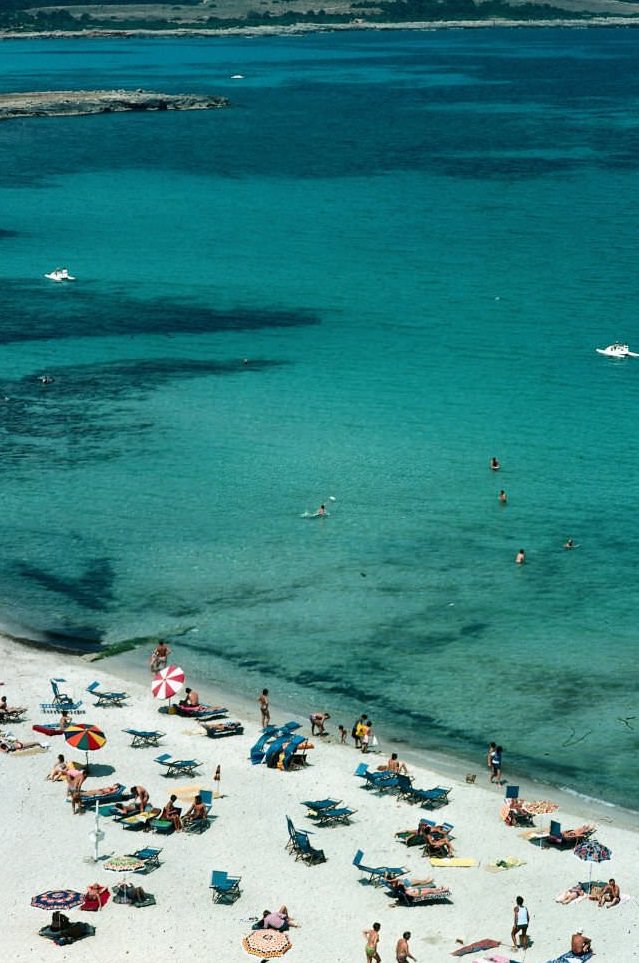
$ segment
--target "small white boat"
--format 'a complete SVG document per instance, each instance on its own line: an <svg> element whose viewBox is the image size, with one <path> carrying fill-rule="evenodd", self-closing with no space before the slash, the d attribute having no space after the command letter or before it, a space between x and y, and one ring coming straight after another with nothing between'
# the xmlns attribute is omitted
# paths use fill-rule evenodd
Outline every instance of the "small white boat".
<svg viewBox="0 0 639 963"><path fill-rule="evenodd" d="M639 353L630 351L628 345L620 342L616 342L604 348L596 348L597 353L601 354L608 357L616 358L639 357Z"/></svg>
<svg viewBox="0 0 639 963"><path fill-rule="evenodd" d="M57 282L76 281L75 277L70 275L67 268L57 268L51 272L44 275L47 279Z"/></svg>
<svg viewBox="0 0 639 963"><path fill-rule="evenodd" d="M244 75L240 74L233 74L230 79L235 80L240 80L244 79Z"/></svg>

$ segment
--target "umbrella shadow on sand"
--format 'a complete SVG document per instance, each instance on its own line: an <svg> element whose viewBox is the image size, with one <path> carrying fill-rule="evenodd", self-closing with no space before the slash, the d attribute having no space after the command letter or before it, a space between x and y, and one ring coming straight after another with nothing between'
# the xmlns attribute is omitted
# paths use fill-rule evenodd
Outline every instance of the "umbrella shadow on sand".
<svg viewBox="0 0 639 963"><path fill-rule="evenodd" d="M89 769L91 777L99 777L111 775L115 772L115 767L108 764L101 764L90 761L89 765Z"/></svg>

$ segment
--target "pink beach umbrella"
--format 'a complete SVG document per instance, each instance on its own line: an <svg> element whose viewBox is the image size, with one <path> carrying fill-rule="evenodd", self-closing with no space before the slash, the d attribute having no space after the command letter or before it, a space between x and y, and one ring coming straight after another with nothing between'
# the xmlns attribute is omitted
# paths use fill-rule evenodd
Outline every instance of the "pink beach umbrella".
<svg viewBox="0 0 639 963"><path fill-rule="evenodd" d="M151 687L154 697L161 699L171 699L182 687L185 677L184 671L178 666L171 665L161 670L154 676Z"/></svg>

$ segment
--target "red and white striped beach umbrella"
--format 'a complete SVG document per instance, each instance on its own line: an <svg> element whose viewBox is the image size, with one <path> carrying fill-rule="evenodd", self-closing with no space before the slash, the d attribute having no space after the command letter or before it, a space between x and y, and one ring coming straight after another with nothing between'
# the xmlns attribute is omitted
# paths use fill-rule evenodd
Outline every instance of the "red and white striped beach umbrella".
<svg viewBox="0 0 639 963"><path fill-rule="evenodd" d="M185 673L180 667L172 665L161 670L155 675L151 686L154 697L162 699L170 699L181 689L185 678Z"/></svg>

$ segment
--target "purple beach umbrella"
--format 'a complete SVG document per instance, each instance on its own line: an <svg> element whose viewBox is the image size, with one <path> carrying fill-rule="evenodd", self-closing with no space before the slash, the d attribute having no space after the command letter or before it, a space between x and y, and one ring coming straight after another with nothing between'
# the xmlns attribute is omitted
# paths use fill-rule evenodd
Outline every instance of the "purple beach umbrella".
<svg viewBox="0 0 639 963"><path fill-rule="evenodd" d="M73 890L65 889L67 890L48 891L35 896L31 900L31 905L35 907L51 911L56 910L69 909L78 905L83 901L83 894Z"/></svg>
<svg viewBox="0 0 639 963"><path fill-rule="evenodd" d="M574 855L584 861L589 862L589 883L592 878L592 862L598 863L610 860L612 856L611 850L595 839L583 841L574 848Z"/></svg>

